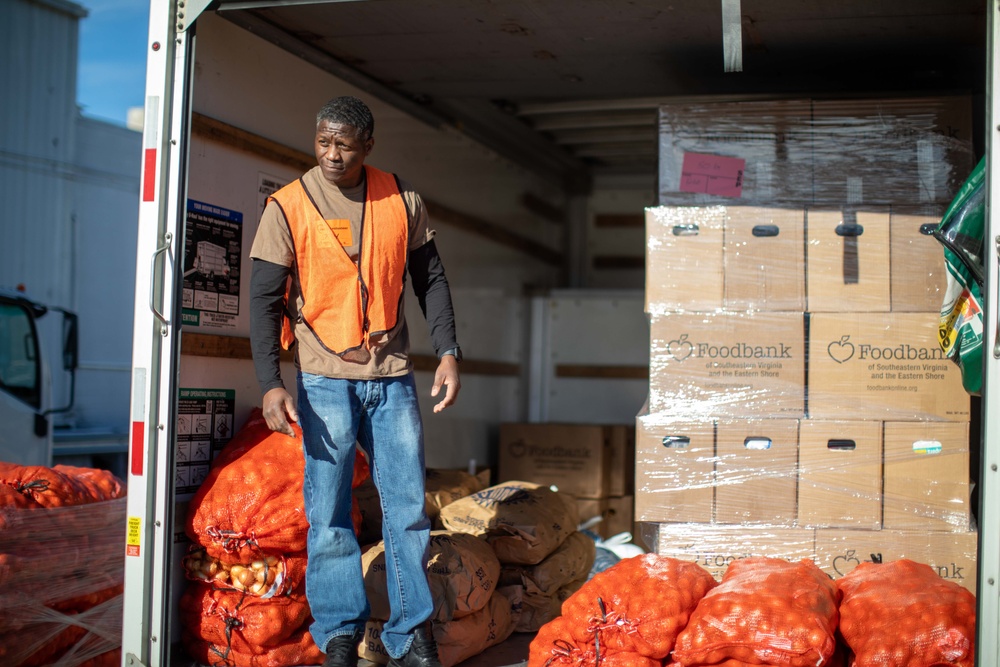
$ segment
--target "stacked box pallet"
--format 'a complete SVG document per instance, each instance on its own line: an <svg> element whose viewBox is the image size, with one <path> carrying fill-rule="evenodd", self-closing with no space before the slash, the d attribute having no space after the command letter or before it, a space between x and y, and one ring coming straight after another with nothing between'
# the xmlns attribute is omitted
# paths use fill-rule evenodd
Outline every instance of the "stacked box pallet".
<svg viewBox="0 0 1000 667"><path fill-rule="evenodd" d="M720 574L733 559L753 555L813 559L832 576L841 576L863 560L909 558L934 565L941 574L975 591L976 536L969 506L969 402L957 368L942 354L936 338L945 281L942 249L930 233L972 166L969 100L961 96L921 99L737 103L661 108L660 206L647 209L646 311L650 319L650 389L647 410L637 418L635 520L656 525L658 552L694 560Z"/></svg>
<svg viewBox="0 0 1000 667"><path fill-rule="evenodd" d="M581 521L604 539L633 529L635 432L632 424L575 424L511 422L500 424L498 478L502 482L522 480L552 487L576 498Z"/></svg>

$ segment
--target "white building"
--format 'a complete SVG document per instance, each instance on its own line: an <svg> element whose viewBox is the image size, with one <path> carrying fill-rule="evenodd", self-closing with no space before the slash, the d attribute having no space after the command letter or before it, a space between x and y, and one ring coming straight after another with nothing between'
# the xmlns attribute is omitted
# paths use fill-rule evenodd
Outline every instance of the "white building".
<svg viewBox="0 0 1000 667"><path fill-rule="evenodd" d="M29 297L49 305L77 311L80 323L80 365L77 374L74 408L61 417L62 425L79 430L127 433L131 337L141 145L141 133L81 115L76 100L79 21L88 14L82 6L66 0L5 0L0 3L0 141L0 195L5 207L0 223L0 286L23 288ZM69 384L55 372L56 402L69 399ZM124 449L127 439L116 439Z"/></svg>

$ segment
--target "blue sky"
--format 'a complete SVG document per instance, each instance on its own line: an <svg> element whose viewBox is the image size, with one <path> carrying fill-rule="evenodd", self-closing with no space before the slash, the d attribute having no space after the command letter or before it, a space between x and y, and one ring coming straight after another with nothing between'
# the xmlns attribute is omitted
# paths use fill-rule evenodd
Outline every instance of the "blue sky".
<svg viewBox="0 0 1000 667"><path fill-rule="evenodd" d="M125 125L128 107L143 107L145 87L146 43L148 39L148 0L74 0L88 10L89 15L79 22L80 39L78 71L77 100L84 115Z"/></svg>

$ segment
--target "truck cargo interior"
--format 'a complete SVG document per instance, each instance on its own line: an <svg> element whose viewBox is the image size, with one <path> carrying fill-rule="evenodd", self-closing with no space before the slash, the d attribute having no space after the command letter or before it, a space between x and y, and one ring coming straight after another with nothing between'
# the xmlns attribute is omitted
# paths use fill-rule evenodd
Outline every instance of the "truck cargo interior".
<svg viewBox="0 0 1000 667"><path fill-rule="evenodd" d="M133 344L132 444L128 472L128 524L122 653L147 666L195 664L183 641L179 607L193 571L188 516L211 461L249 420L261 401L249 349L250 248L266 198L316 164L313 147L316 110L338 94L360 96L373 110L375 147L366 162L398 174L423 196L452 291L463 360L461 398L443 414L432 414L430 392L437 361L419 305L410 290L404 300L430 470L466 472L489 485L551 473L532 482L575 494L581 521L596 516L602 538L631 531L639 548L691 560L682 545L705 539L725 563L761 548L839 568L847 533L865 549L908 554L913 543L968 575L964 589L989 586L990 608L980 604L980 642L997 656L996 551L980 552L977 584L977 494L997 492L981 481L986 399L953 390L962 382L952 361L924 368L920 382L899 390L849 373L845 348L852 341L886 337L868 369L899 373L891 360L918 348L915 335L936 334L945 282L941 247L928 234L991 143L986 133L993 101L989 4L980 0L270 0L152 0ZM503 667L524 662L536 627L461 660L468 667ZM694 190L681 158L709 155L710 169L739 171L728 191ZM911 482L926 470L906 458L928 440L959 443L960 455L935 468L925 487ZM779 227L796 230L781 268L767 274L752 244ZM921 249L891 245L889 220L925 230ZM643 466L643 457L704 449L708 458ZM711 421L706 430L692 423L666 436L668 418L696 414ZM865 530L898 532L899 544L869 547ZM705 245L688 245L681 228L696 214ZM729 384L733 359L775 357L781 361L739 366L740 384ZM826 469L844 449L859 459L848 471ZM866 425L847 441L830 425L854 420ZM295 387L293 357L284 355L281 369L287 387ZM874 251L841 231L867 228ZM770 156L765 171L748 168L758 149ZM946 548L923 540L928 529L948 536ZM854 499L849 518L832 511L845 496ZM937 523L911 523L915 503ZM677 495L648 492L669 477ZM836 217L827 236L818 232L823 214ZM811 459L803 448L809 438L824 443ZM670 365L715 354L698 368ZM684 530L696 523L710 526L696 538ZM536 457L533 441L550 448Z"/></svg>
<svg viewBox="0 0 1000 667"><path fill-rule="evenodd" d="M871 2L852 0L837 3L784 1L734 2L543 2L491 3L459 0L448 4L383 0L375 2L296 3L221 2L216 5L218 15L432 126L454 128L506 158L573 193L589 190L597 176L626 174L653 180L656 172L656 111L659 104L707 96L747 99L969 91L982 92L985 75L985 12L981 1ZM721 11L728 3L743 10L729 19Z"/></svg>

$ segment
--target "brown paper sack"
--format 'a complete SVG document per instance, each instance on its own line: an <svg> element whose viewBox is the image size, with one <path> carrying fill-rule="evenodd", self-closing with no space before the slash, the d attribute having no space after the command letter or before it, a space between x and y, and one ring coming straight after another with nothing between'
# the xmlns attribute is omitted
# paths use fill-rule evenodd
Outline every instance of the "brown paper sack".
<svg viewBox="0 0 1000 667"><path fill-rule="evenodd" d="M455 469L427 469L425 487L425 509L428 517L433 523L439 515L441 508L455 501L482 490L485 486L479 476L470 474L466 471Z"/></svg>
<svg viewBox="0 0 1000 667"><path fill-rule="evenodd" d="M438 647L439 659L443 667L451 667L507 639L514 632L510 602L504 595L493 595L484 608L472 614L447 622L432 622L433 634ZM390 658L380 640L380 636L384 621L371 618L366 625L364 640L359 647L359 657L380 664L387 664Z"/></svg>
<svg viewBox="0 0 1000 667"><path fill-rule="evenodd" d="M440 523L450 530L485 536L501 563L535 565L549 555L572 533L576 531L579 519L576 502L573 497L530 482L512 481L496 485L449 504L441 510Z"/></svg>
<svg viewBox="0 0 1000 667"><path fill-rule="evenodd" d="M381 632L385 621L372 618L367 621L363 639L359 647L358 653L360 658L374 663L383 665L389 663L390 657L380 639Z"/></svg>
<svg viewBox="0 0 1000 667"><path fill-rule="evenodd" d="M432 531L430 538L430 555L427 568L429 585L434 606L432 620L443 622L469 615L485 607L496 586L501 566L490 546L481 538L473 535L448 531ZM390 614L386 578L384 543L380 542L362 554L362 565L372 618L387 618Z"/></svg>
<svg viewBox="0 0 1000 667"><path fill-rule="evenodd" d="M535 633L539 631L542 626L561 615L561 608L564 601L581 588L589 576L589 572L584 574L579 578L566 584L550 594L524 592L521 601L521 612L515 625L515 631Z"/></svg>
<svg viewBox="0 0 1000 667"><path fill-rule="evenodd" d="M582 577L586 578L594 564L596 553L596 543L592 538L581 532L577 531L568 536L566 540L551 554L538 564L531 566L503 564L500 577L500 585L523 585L527 594L551 596L560 588Z"/></svg>

